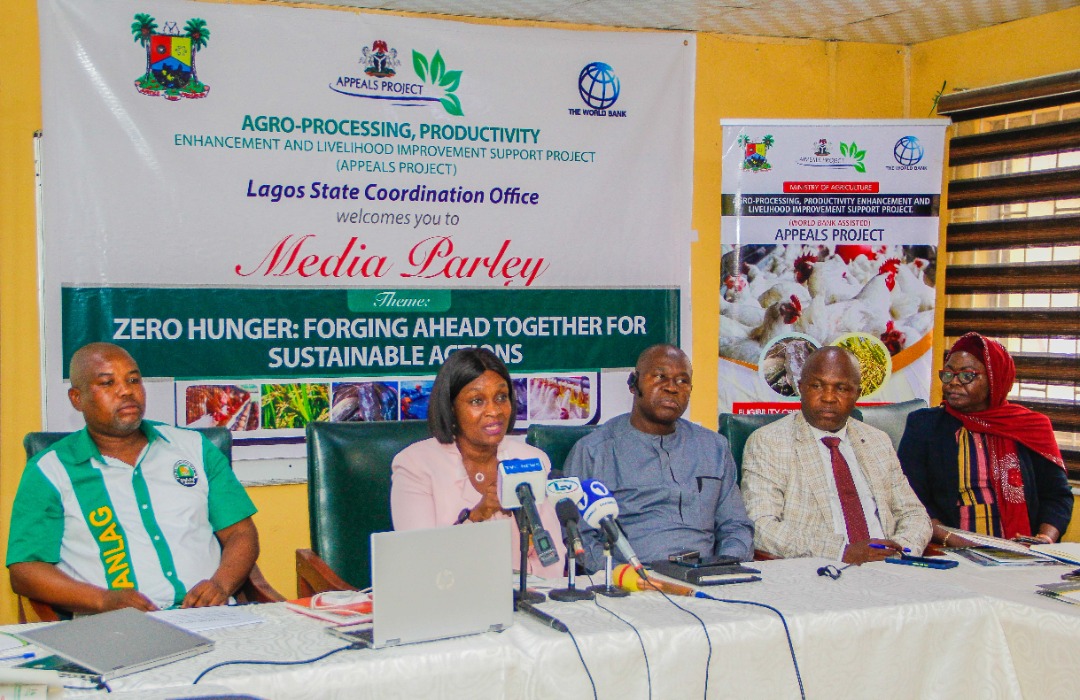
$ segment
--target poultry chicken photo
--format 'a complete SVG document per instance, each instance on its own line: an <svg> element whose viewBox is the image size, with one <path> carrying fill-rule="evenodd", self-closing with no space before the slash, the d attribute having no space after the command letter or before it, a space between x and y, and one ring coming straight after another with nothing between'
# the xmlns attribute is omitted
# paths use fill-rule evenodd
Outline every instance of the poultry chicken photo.
<svg viewBox="0 0 1080 700"><path fill-rule="evenodd" d="M767 363L763 354L777 338L798 337L812 340L815 346L835 343L839 338L855 333L865 333L879 341L893 357L931 332L935 299L932 283L936 252L932 246L808 245L755 245L723 247L720 294L720 356L754 368ZM778 393L790 397L791 381L778 375L781 348L770 360L768 384Z"/></svg>

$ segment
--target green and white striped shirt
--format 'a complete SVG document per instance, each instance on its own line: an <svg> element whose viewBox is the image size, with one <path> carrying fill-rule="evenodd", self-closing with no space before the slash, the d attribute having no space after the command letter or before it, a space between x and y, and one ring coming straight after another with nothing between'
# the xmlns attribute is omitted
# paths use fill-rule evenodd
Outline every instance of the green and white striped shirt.
<svg viewBox="0 0 1080 700"><path fill-rule="evenodd" d="M179 605L189 588L213 575L220 563L221 547L214 533L253 515L257 511L222 452L197 432L144 420L141 428L149 441L134 468L116 459L103 457L85 428L62 439L33 458L26 467L14 500L6 564L36 561L52 563L77 580L112 589L135 588L163 609Z"/></svg>

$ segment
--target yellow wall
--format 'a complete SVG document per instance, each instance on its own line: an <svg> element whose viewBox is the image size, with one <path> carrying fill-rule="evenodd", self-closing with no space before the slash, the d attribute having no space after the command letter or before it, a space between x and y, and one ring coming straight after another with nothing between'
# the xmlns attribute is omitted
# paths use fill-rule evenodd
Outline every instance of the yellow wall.
<svg viewBox="0 0 1080 700"><path fill-rule="evenodd" d="M40 91L36 7L33 0L5 2L4 21L0 22L0 533L1 547L5 552L12 497L25 460L21 444L22 434L40 428L40 358L38 334L33 148L32 136L40 127ZM7 576L0 576L0 622L14 622L15 611Z"/></svg>
<svg viewBox="0 0 1080 700"><path fill-rule="evenodd" d="M1080 8L912 47L799 40L759 39L703 34L698 37L693 224L700 237L692 252L693 352L696 390L691 406L691 417L707 426L716 424L719 248L720 118L894 118L927 116L931 98L945 78L951 86L974 87L1070 69L1080 65ZM41 125L37 27L35 0L6 0L4 22L0 22L0 445L0 550L6 542L11 502L24 461L20 440L26 432L40 429L40 390L32 134ZM263 545L260 565L272 584L287 596L295 593L293 550L309 545L305 485L251 488L250 492L261 512L255 517ZM0 622L14 621L15 607L6 577L0 577Z"/></svg>
<svg viewBox="0 0 1080 700"><path fill-rule="evenodd" d="M914 117L926 116L934 95L946 80L946 93L961 89L970 89L1080 69L1080 6L1022 21L1009 23L916 45L911 48L911 98Z"/></svg>

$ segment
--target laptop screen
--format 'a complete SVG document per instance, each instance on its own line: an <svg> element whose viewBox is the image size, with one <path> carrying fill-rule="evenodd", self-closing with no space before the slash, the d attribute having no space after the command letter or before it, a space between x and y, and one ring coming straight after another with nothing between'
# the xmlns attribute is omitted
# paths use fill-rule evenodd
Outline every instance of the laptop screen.
<svg viewBox="0 0 1080 700"><path fill-rule="evenodd" d="M417 642L476 633L509 627L513 618L512 549L513 521L508 519L432 529L375 533L371 535L374 609L374 643L376 647Z"/></svg>

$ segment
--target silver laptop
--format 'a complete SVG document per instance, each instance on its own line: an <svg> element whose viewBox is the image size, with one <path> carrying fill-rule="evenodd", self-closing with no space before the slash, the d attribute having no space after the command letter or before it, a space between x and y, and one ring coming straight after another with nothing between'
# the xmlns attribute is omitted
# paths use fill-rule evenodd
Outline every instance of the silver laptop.
<svg viewBox="0 0 1080 700"><path fill-rule="evenodd" d="M513 623L513 585L510 570L512 519L486 522L432 529L375 533L371 535L374 618L371 628L342 627L329 630L337 636L375 648L428 641L505 629Z"/></svg>
<svg viewBox="0 0 1080 700"><path fill-rule="evenodd" d="M19 632L18 636L29 642L92 672L103 682L209 651L214 647L214 641L159 620L131 607L103 613L76 618L72 620ZM23 667L30 667L33 662L29 662Z"/></svg>

